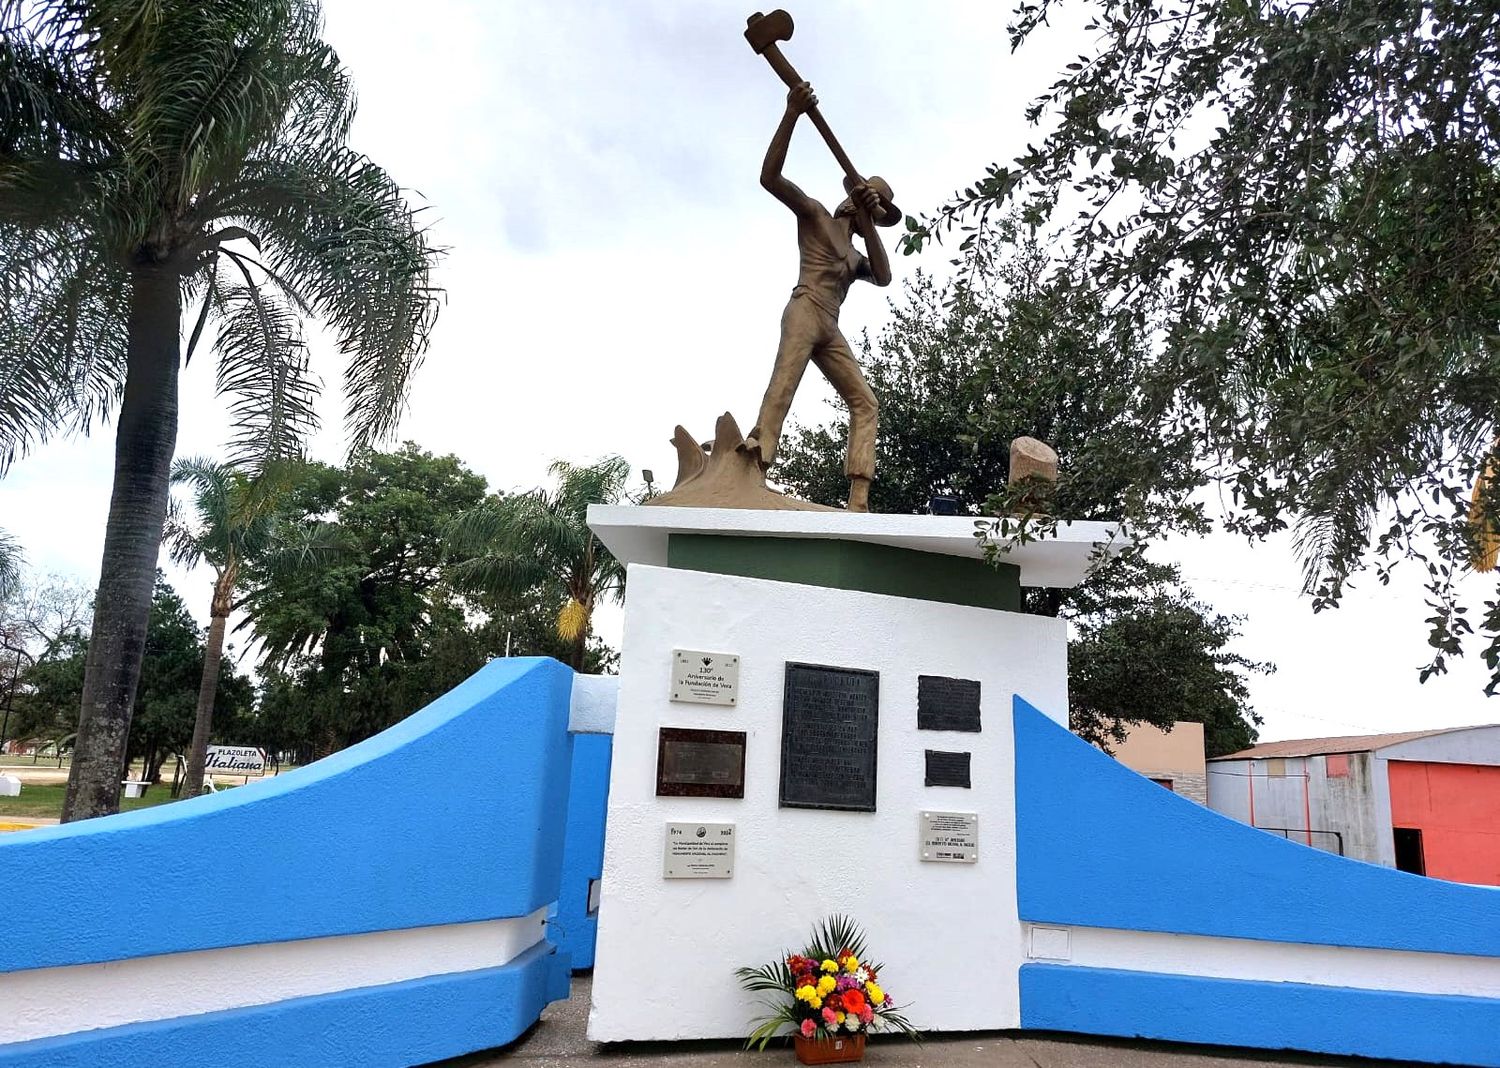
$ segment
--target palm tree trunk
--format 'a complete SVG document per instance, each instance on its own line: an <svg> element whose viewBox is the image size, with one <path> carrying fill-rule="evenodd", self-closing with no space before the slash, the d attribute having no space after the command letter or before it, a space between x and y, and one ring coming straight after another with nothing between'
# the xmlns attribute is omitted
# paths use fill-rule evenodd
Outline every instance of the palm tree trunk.
<svg viewBox="0 0 1500 1068"><path fill-rule="evenodd" d="M118 812L121 780L133 706L141 669L158 554L168 498L170 469L177 433L180 326L179 277L175 270L157 265L132 266L125 389L118 416L114 480L86 666L78 732L62 815L63 822Z"/></svg>
<svg viewBox="0 0 1500 1068"><path fill-rule="evenodd" d="M188 752L182 790L183 796L196 797L202 792L205 772L206 752L210 739L215 698L220 672L224 639L230 600L230 591L225 589L227 573L216 584L196 712L195 725Z"/></svg>

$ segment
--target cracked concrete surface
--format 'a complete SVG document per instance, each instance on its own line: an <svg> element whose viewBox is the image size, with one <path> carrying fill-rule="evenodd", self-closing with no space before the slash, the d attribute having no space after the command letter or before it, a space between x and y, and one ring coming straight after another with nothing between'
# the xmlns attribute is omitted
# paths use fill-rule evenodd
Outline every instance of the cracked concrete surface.
<svg viewBox="0 0 1500 1068"><path fill-rule="evenodd" d="M1262 1068L1305 1068L1309 1066L1373 1066L1395 1064L1368 1060L1075 1037L1025 1035L998 1032L935 1037L919 1045L893 1037L870 1042L863 1063L878 1068L1229 1068L1235 1065L1258 1065ZM536 1026L508 1047L443 1062L441 1068L640 1068L681 1065L702 1068L795 1068L797 1063L790 1049L773 1045L763 1053L746 1051L733 1043L713 1042L592 1044L585 1038L590 984L588 976L574 977L572 999L549 1006Z"/></svg>

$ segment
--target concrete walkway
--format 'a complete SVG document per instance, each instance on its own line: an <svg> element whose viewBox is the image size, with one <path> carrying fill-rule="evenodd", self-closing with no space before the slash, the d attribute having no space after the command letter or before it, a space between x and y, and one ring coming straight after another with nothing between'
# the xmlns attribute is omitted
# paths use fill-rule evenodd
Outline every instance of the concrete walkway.
<svg viewBox="0 0 1500 1068"><path fill-rule="evenodd" d="M864 1063L879 1068L1230 1068L1235 1065L1252 1064L1265 1068L1303 1068L1310 1065L1373 1066L1393 1063L1139 1042L1052 1037L1019 1037L1005 1033L983 1033L930 1039L920 1046L894 1038L883 1038L868 1047ZM744 1051L737 1043L639 1043L595 1045L585 1038L590 982L587 977L574 977L572 999L549 1006L538 1025L510 1047L444 1062L442 1068L643 1068L676 1065L709 1068L799 1068L791 1049L774 1045L762 1053Z"/></svg>

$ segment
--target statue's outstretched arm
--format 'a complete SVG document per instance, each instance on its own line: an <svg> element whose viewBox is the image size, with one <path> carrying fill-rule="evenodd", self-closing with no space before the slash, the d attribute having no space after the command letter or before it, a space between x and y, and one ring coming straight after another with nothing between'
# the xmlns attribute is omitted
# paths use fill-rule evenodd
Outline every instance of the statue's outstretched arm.
<svg viewBox="0 0 1500 1068"><path fill-rule="evenodd" d="M782 173L794 128L798 119L808 108L816 105L816 98L808 84L804 82L788 93L786 110L772 138L764 160L761 175L761 183L764 188L799 216L812 211L816 205L799 187L784 177Z"/></svg>

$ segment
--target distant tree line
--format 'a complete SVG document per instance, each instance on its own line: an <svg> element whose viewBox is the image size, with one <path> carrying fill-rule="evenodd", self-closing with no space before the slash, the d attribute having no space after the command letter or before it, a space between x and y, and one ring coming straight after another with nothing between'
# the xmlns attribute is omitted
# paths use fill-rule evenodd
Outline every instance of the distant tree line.
<svg viewBox="0 0 1500 1068"><path fill-rule="evenodd" d="M488 493L485 480L453 456L436 456L408 443L391 452L369 451L343 467L306 462L278 473L274 488L203 461L192 461L181 481L193 491L189 503L176 502L169 525L180 559L208 562L213 568L211 625L201 628L178 593L158 574L146 636L146 654L131 720L126 761L142 761L148 779L173 778L177 756L189 762L196 728L204 743L251 744L301 764L376 734L448 691L496 655L548 655L594 673L613 667L617 654L592 633L592 607L619 592L618 566L582 523L588 503L620 500L629 470L615 457L591 466L558 465L559 489L513 494ZM20 570L0 604L0 638L27 652L18 662L0 653L0 698L13 706L6 739L59 756L71 747L77 728L92 610L92 591L64 580L27 578ZM226 536L224 526L242 525L248 509L257 515L258 534ZM539 507L553 526L544 548L533 525Z"/></svg>

